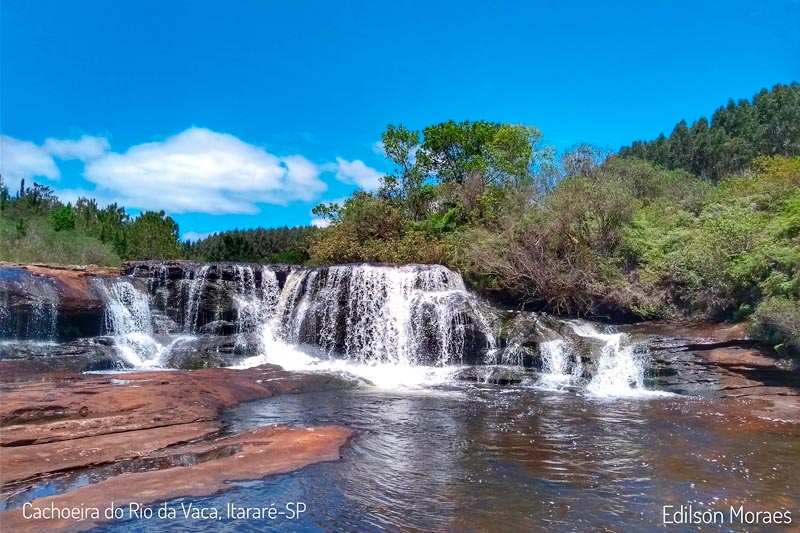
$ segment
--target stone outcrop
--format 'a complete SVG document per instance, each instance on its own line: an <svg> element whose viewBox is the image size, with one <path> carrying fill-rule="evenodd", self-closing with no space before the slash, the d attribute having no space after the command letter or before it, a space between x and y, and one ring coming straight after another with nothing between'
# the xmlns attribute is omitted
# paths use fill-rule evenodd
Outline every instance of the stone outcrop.
<svg viewBox="0 0 800 533"><path fill-rule="evenodd" d="M699 323L661 323L655 322L622 327L634 340L644 343L648 348L650 363L648 378L650 386L682 394L710 397L737 397L761 401L775 406L780 411L787 407L800 408L800 366L796 359L782 357L762 347L748 335L746 322L717 324Z"/></svg>
<svg viewBox="0 0 800 533"><path fill-rule="evenodd" d="M258 293L264 289L264 271L274 272L278 290L283 287L292 266L280 264L266 265L243 263L200 263L188 261L137 261L124 263L121 274L142 281L150 294L155 308L166 318L162 332L204 333L222 335L235 334L238 316L235 298L245 292Z"/></svg>
<svg viewBox="0 0 800 533"><path fill-rule="evenodd" d="M199 498L232 489L231 482L251 480L292 471L314 463L337 460L340 455L340 449L352 435L351 430L334 425L315 428L294 429L286 427L273 427L261 428L210 442L191 445L158 454L157 458L191 464L150 471L126 473L62 494L34 499L31 503L31 509L66 508L106 508L113 502L115 506L127 508L132 501L145 507L155 502L183 497ZM100 512L100 518L77 521L73 519L26 519L21 508L0 514L0 522L10 531L83 531L108 521Z"/></svg>
<svg viewBox="0 0 800 533"><path fill-rule="evenodd" d="M15 338L60 340L100 335L104 308L103 300L92 285L90 280L98 276L119 275L120 270L88 266L30 265L2 263L0 267L0 338Z"/></svg>

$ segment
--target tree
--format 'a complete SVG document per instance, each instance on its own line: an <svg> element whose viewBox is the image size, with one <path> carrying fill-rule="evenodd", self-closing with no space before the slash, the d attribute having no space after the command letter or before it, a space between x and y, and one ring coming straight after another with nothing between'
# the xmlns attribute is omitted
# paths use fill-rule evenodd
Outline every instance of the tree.
<svg viewBox="0 0 800 533"><path fill-rule="evenodd" d="M170 259L179 257L181 249L178 238L178 226L176 222L162 211L157 212L149 211L141 214L135 218L128 228L127 235L127 241L129 248L127 259Z"/></svg>
<svg viewBox="0 0 800 533"><path fill-rule="evenodd" d="M53 225L55 231L73 230L75 227L75 215L71 204L66 205L53 211L51 214Z"/></svg>

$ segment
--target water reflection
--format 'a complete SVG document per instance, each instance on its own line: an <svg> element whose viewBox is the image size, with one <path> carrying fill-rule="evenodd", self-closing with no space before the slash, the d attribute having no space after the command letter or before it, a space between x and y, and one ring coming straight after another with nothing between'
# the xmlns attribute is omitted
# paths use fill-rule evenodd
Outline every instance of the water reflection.
<svg viewBox="0 0 800 533"><path fill-rule="evenodd" d="M606 401L574 392L548 392L529 387L507 388L479 385L466 387L388 391L364 389L288 395L239 405L226 414L227 429L233 433L276 423L303 426L343 423L357 432L340 461L316 465L288 475L235 484L232 490L194 503L224 509L227 503L255 507L300 501L309 508L302 520L275 522L228 520L205 522L178 519L169 523L170 531L474 531L583 530L636 531L660 525L663 505L693 505L717 510L744 504L750 510L790 510L800 518L798 477L800 473L800 432L796 426L754 419L747 405L733 400L715 402L676 396L646 400L622 399ZM21 498L60 492L115 474L126 465L116 465L104 474L103 468L56 477L6 501L12 505ZM164 521L117 522L97 529L104 531L164 531Z"/></svg>

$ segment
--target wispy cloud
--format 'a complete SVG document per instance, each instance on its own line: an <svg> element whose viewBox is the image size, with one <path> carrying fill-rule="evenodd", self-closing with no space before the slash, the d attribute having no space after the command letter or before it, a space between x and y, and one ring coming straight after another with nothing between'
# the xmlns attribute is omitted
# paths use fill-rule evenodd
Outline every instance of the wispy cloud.
<svg viewBox="0 0 800 533"><path fill-rule="evenodd" d="M51 155L64 160L73 159L84 161L84 162L99 158L109 151L110 144L107 138L84 135L79 140L65 140L52 138L48 138L42 147L44 151Z"/></svg>
<svg viewBox="0 0 800 533"><path fill-rule="evenodd" d="M217 233L218 232L199 232L189 231L182 234L182 241L188 241L195 242L206 238Z"/></svg>

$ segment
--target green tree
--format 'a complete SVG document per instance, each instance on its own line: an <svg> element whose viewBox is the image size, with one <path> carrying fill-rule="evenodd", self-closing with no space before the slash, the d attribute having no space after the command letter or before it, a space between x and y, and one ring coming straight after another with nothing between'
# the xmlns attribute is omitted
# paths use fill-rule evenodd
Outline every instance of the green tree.
<svg viewBox="0 0 800 533"><path fill-rule="evenodd" d="M181 249L178 237L179 228L176 222L162 211L157 212L147 211L136 217L128 227L126 241L129 248L126 257L130 259L171 259L179 257Z"/></svg>
<svg viewBox="0 0 800 533"><path fill-rule="evenodd" d="M75 215L71 204L67 204L67 205L54 210L51 214L54 231L74 230L75 226Z"/></svg>

